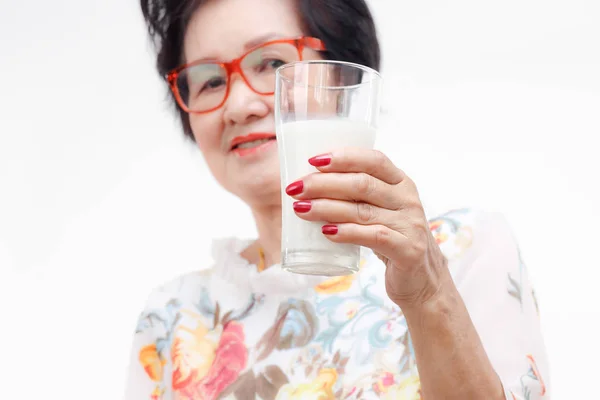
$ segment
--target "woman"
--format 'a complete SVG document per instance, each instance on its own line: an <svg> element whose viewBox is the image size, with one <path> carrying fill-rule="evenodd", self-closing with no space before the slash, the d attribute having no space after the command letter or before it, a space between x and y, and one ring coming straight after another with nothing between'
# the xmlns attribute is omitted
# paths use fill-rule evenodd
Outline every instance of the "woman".
<svg viewBox="0 0 600 400"><path fill-rule="evenodd" d="M234 239L215 242L213 268L182 276L152 292L135 336L127 399L372 399L549 399L546 364L533 293L507 225L497 216L463 209L427 221L415 184L383 154L372 150L345 149L307 159L321 171L289 186L286 193L294 198L298 218L325 222L323 232L330 240L364 246L361 271L351 277L327 278L287 274L276 265L280 256L281 197L273 112L274 69L296 59L337 59L379 68L379 48L373 20L363 0L141 0L142 9L158 51L158 71L169 82L185 134L196 142L217 182L252 208L259 238L250 242ZM261 70L261 79L242 72ZM206 101L189 101L197 95Z"/></svg>

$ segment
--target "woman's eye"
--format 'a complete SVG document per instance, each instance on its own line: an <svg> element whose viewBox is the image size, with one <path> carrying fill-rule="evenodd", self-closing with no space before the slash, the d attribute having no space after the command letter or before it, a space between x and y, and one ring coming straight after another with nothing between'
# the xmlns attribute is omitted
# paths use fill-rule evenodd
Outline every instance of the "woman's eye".
<svg viewBox="0 0 600 400"><path fill-rule="evenodd" d="M260 69L261 71L268 70L274 70L285 64L287 64L283 61L278 59L265 59L267 60L263 60L262 64L260 65Z"/></svg>
<svg viewBox="0 0 600 400"><path fill-rule="evenodd" d="M202 86L201 91L215 89L225 84L225 80L223 78L219 77L220 78L214 78L210 80L209 80Z"/></svg>
<svg viewBox="0 0 600 400"><path fill-rule="evenodd" d="M285 62L281 60L271 60L269 61L271 68L275 69L280 67L281 66L285 64Z"/></svg>

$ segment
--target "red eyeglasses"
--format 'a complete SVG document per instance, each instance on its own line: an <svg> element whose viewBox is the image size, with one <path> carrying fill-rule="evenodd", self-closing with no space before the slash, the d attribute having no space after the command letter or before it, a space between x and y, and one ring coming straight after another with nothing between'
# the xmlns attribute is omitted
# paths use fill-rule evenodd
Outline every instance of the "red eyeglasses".
<svg viewBox="0 0 600 400"><path fill-rule="evenodd" d="M196 61L179 67L168 73L166 77L180 107L188 113L208 113L221 107L226 101L230 91L231 74L238 73L250 89L260 95L273 95L275 90L275 72L278 67L288 63L302 60L305 48L317 51L325 51L324 43L319 39L311 37L301 37L293 39L282 39L269 41L253 48L240 57L229 62L216 62Z"/></svg>

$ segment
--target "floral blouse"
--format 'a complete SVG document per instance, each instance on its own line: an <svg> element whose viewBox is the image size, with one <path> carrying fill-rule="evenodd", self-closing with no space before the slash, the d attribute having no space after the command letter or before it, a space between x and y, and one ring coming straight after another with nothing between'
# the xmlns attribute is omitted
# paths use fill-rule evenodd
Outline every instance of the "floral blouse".
<svg viewBox="0 0 600 400"><path fill-rule="evenodd" d="M274 266L261 272L238 255L250 242L237 239L215 241L213 249L214 263L212 268L184 275L155 290L150 296L139 319L134 339L126 396L130 400L241 399L381 399L414 400L421 399L418 368L406 322L401 310L387 298L384 283L384 265L371 251L364 249L359 273L349 276L332 278L296 275ZM517 246L505 221L500 215L469 210L456 210L431 220L430 227L447 259L453 278L464 300L489 357L504 386L507 400L549 399L548 367L538 319L537 303Z"/></svg>

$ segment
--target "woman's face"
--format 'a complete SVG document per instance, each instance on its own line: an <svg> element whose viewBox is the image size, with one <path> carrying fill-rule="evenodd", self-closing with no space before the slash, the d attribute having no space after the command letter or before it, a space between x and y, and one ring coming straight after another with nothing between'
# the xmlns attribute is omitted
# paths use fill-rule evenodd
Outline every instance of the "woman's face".
<svg viewBox="0 0 600 400"><path fill-rule="evenodd" d="M267 143L255 142L246 143L243 149L231 147L236 142L252 139L252 135L275 136L274 112L274 96L257 94L249 88L240 75L234 74L231 78L229 96L222 107L205 114L189 114L190 122L194 137L213 175L223 187L243 200L251 206L256 207L280 204L280 177L276 143L273 139ZM184 38L184 55L187 62L203 59L227 61L240 57L251 47L269 40L280 38L294 38L303 35L294 6L294 0L211 0L198 9L191 20ZM311 58L317 58L317 53L313 52Z"/></svg>

